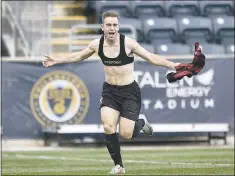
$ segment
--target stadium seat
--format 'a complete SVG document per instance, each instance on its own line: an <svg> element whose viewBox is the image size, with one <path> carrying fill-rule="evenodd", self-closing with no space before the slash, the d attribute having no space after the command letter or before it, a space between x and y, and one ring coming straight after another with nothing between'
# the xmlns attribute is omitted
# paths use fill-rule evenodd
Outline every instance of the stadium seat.
<svg viewBox="0 0 235 176"><path fill-rule="evenodd" d="M202 43L204 44L200 44L200 45L202 49L203 54L225 54L225 49L223 45L215 44L210 44ZM193 53L195 49L195 47L194 43L191 48L192 50Z"/></svg>
<svg viewBox="0 0 235 176"><path fill-rule="evenodd" d="M152 17L160 17L165 16L164 4L163 1L131 1L131 7L133 15L137 18L142 19Z"/></svg>
<svg viewBox="0 0 235 176"><path fill-rule="evenodd" d="M222 17L214 18L212 21L214 32L216 43L225 44L233 44L234 42L234 17L230 16L224 16Z"/></svg>
<svg viewBox="0 0 235 176"><path fill-rule="evenodd" d="M168 43L176 42L177 40L177 32L178 34L177 28L177 24L175 19L166 18L162 17L164 18L153 18L147 19L143 21L143 26L145 38L147 43L161 44Z"/></svg>
<svg viewBox="0 0 235 176"><path fill-rule="evenodd" d="M182 16L198 16L200 11L199 12L198 1L179 1L171 0L169 1L165 1L165 7L167 15L167 16L171 17Z"/></svg>
<svg viewBox="0 0 235 176"><path fill-rule="evenodd" d="M225 52L228 54L234 54L234 44L229 44L231 45L225 45Z"/></svg>
<svg viewBox="0 0 235 176"><path fill-rule="evenodd" d="M180 18L177 21L179 32L182 43L186 43L188 44L195 43L193 42L197 41L201 43L208 43L212 42L213 37L212 23L210 18L198 17L192 17L188 16L190 17Z"/></svg>
<svg viewBox="0 0 235 176"><path fill-rule="evenodd" d="M155 48L153 45L144 43L140 43L141 46L148 51L152 53L156 53Z"/></svg>
<svg viewBox="0 0 235 176"><path fill-rule="evenodd" d="M192 54L191 49L189 45L187 45L176 43L167 43L169 44L156 45L155 51L156 49L157 54L168 55L181 55L181 54L183 55Z"/></svg>
<svg viewBox="0 0 235 176"><path fill-rule="evenodd" d="M96 1L96 7L95 5L96 11L96 13L100 23L101 21L102 13L106 11L111 10L118 12L120 16L127 17L131 17L132 15L132 14L129 7L130 7L130 2L128 1L107 1L109 0L105 1L103 0L101 1Z"/></svg>
<svg viewBox="0 0 235 176"><path fill-rule="evenodd" d="M137 35L136 41L137 40L139 42L144 42L145 38L144 40L144 36L142 28L142 24L140 20L135 18L121 18L120 21L120 26L121 28L122 24L134 25L132 26L136 29ZM127 33L131 31L127 31L120 28L120 33Z"/></svg>
<svg viewBox="0 0 235 176"><path fill-rule="evenodd" d="M234 12L234 4L232 0L228 1L209 1L201 0L200 2L199 0L199 5L201 13L204 16L212 16L210 17L217 16L225 16L223 15L233 16Z"/></svg>

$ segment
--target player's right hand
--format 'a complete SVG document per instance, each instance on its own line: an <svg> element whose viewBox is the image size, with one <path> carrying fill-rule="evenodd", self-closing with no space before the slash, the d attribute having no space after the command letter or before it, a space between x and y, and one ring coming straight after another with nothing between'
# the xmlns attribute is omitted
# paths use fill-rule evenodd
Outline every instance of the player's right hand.
<svg viewBox="0 0 235 176"><path fill-rule="evenodd" d="M55 58L50 56L45 55L44 54L45 58L42 63L44 67L48 67L56 64L57 63Z"/></svg>

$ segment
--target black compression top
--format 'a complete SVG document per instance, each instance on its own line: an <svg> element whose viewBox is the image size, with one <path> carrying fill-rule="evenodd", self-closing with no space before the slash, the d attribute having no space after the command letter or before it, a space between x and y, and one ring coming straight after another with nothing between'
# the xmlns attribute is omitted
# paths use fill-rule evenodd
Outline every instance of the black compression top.
<svg viewBox="0 0 235 176"><path fill-rule="evenodd" d="M126 54L125 49L125 45L124 43L125 39L125 35L120 34L120 51L119 55L115 58L109 58L104 55L103 50L104 37L103 35L100 39L99 48L98 54L102 61L104 65L109 66L120 66L128 64L133 62L134 61L134 57L128 57Z"/></svg>

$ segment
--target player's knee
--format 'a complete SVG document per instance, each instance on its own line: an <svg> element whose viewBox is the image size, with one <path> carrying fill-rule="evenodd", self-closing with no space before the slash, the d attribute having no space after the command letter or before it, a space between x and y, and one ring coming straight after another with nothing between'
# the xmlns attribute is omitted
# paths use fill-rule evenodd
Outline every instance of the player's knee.
<svg viewBox="0 0 235 176"><path fill-rule="evenodd" d="M120 135L123 139L127 139L127 140L132 138L132 134L133 132L126 130L122 130L124 131L120 131Z"/></svg>
<svg viewBox="0 0 235 176"><path fill-rule="evenodd" d="M103 125L105 133L108 134L112 134L116 132L116 127L113 125L109 125L111 124L104 123Z"/></svg>

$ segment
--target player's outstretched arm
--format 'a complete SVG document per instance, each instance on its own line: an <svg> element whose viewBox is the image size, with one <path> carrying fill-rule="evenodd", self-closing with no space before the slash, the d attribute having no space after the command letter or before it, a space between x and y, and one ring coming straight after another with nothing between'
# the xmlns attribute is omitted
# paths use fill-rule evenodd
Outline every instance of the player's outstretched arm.
<svg viewBox="0 0 235 176"><path fill-rule="evenodd" d="M175 67L181 63L175 63L168 60L163 57L156 54L154 54L148 51L138 44L135 40L129 39L129 45L133 47L133 48L132 52L139 56L140 57L153 64L159 66L168 67L166 68L174 69L175 71Z"/></svg>
<svg viewBox="0 0 235 176"><path fill-rule="evenodd" d="M68 56L62 57L54 57L45 55L44 54L45 58L42 63L43 63L43 66L46 67L52 66L56 64L68 63L77 62L84 60L88 58L94 54L95 52L95 51L94 47L97 42L96 39L92 41L91 42L88 46L88 47L81 51L70 54Z"/></svg>

